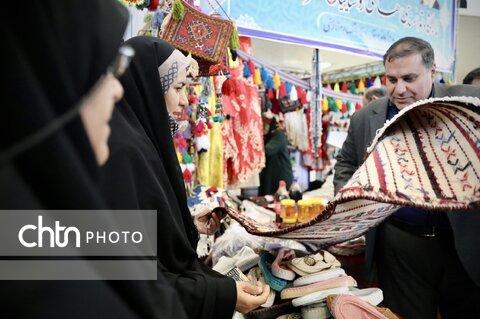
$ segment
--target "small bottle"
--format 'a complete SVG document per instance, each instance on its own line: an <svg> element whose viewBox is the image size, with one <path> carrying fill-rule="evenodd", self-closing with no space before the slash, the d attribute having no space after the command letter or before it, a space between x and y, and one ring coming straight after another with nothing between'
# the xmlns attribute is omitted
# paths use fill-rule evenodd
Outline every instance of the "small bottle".
<svg viewBox="0 0 480 319"><path fill-rule="evenodd" d="M311 217L310 211L311 209L311 201L309 200L300 200L296 203L298 204L298 209L297 218L298 222L303 222L309 220Z"/></svg>
<svg viewBox="0 0 480 319"><path fill-rule="evenodd" d="M280 179L279 183L279 187L275 193L274 196L275 211L277 215L277 222L281 222L280 218L281 214L281 201L289 198L288 192L286 188L286 182Z"/></svg>
<svg viewBox="0 0 480 319"><path fill-rule="evenodd" d="M289 191L289 197L297 202L298 201L302 199L302 190L299 184L296 179L295 179L293 183L291 185Z"/></svg>
<svg viewBox="0 0 480 319"><path fill-rule="evenodd" d="M291 199L283 199L281 202L281 216L284 224L295 224L297 220L295 201Z"/></svg>

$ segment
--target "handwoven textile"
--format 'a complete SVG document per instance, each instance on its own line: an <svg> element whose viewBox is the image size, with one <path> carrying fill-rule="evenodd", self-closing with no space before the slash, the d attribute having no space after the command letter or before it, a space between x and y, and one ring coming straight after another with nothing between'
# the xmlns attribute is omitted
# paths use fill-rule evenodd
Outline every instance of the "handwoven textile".
<svg viewBox="0 0 480 319"><path fill-rule="evenodd" d="M210 16L196 10L182 0L185 11L184 17L178 21L171 17L166 27L163 35L163 39L171 43L176 47L186 52L190 52L194 58L200 58L216 64L221 62L224 59L233 29L233 24L231 21Z"/></svg>
<svg viewBox="0 0 480 319"><path fill-rule="evenodd" d="M281 229L277 229L269 225L261 225L237 212L229 211L230 216L238 221L252 234L285 238L314 243L321 247L336 244L359 236L380 223L401 206L410 206L432 211L445 211L466 210L480 207L480 99L469 97L449 97L445 98L434 98L417 102L406 108L384 125L378 132L367 152L364 164L357 170L349 181L328 204L323 212L309 221Z"/></svg>

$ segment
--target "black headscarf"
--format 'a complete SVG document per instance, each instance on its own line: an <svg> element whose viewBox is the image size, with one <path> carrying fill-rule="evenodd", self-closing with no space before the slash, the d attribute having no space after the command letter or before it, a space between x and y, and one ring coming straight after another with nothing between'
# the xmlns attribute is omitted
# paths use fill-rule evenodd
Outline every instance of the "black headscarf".
<svg viewBox="0 0 480 319"><path fill-rule="evenodd" d="M124 99L121 104L114 112L111 124L112 128L112 135L109 143L111 155L102 171L102 191L110 206L116 209L156 209L158 213L158 252L159 266L167 278L176 289L190 318L228 318L232 316L236 300L236 289L234 281L215 272L207 267L197 258L196 249L198 233L194 225L187 205L184 185L171 134L167 109L162 89L158 67L174 52L174 47L161 39L150 37L135 37L125 42L136 50L136 54L127 72L122 79L125 92Z"/></svg>
<svg viewBox="0 0 480 319"><path fill-rule="evenodd" d="M6 153L29 136L50 125L77 105L104 73L118 51L128 19L127 10L114 0L42 0L3 5L0 14L0 36L2 40L1 59L2 71L0 121L0 153L3 162L0 166L0 209L106 209L95 181L98 176L98 166L81 119L78 115L51 135L12 157L5 157ZM168 286L159 282L121 281L48 281L22 282L8 281L0 285L0 303L3 316L16 318L182 318L183 311L173 290Z"/></svg>

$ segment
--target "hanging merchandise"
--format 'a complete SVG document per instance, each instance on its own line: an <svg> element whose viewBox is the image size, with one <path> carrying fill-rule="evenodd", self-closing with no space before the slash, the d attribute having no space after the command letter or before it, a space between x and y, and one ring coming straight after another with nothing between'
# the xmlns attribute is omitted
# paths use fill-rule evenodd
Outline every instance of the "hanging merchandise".
<svg viewBox="0 0 480 319"><path fill-rule="evenodd" d="M244 78L248 78L252 76L250 75L252 75L249 67L247 63L244 64L243 74Z"/></svg>
<svg viewBox="0 0 480 319"><path fill-rule="evenodd" d="M287 137L290 145L299 150L303 151L307 150L309 146L308 141L308 127L306 117L302 108L294 112L289 112L284 114L284 120L286 132Z"/></svg>
<svg viewBox="0 0 480 319"><path fill-rule="evenodd" d="M279 92L279 97L283 97L286 96L287 92L286 86L285 83L281 82L278 92Z"/></svg>
<svg viewBox="0 0 480 319"><path fill-rule="evenodd" d="M172 13L163 33L163 39L171 43L176 47L186 52L191 52L193 57L202 59L217 64L223 59L232 34L233 26L232 21L210 16L198 11L185 2L180 0L175 0Z"/></svg>
<svg viewBox="0 0 480 319"><path fill-rule="evenodd" d="M208 152L203 152L198 154L197 173L197 181L202 185L208 185L218 187L223 187L224 183L224 162L223 157L224 149L222 133L222 127L228 120L229 116L224 113L222 102L222 94L221 92L222 84L226 81L224 76L217 76L213 78L211 77L202 79L203 86L205 92L205 87L210 89L202 94L202 101L205 107L212 115L211 129L209 129L207 134L210 146Z"/></svg>
<svg viewBox="0 0 480 319"><path fill-rule="evenodd" d="M290 91L289 97L291 101L297 101L298 99L298 95L296 87L293 84Z"/></svg>
<svg viewBox="0 0 480 319"><path fill-rule="evenodd" d="M365 84L363 80L364 79L360 79L359 81L358 88L357 88L359 93L362 94L364 93L365 88Z"/></svg>
<svg viewBox="0 0 480 319"><path fill-rule="evenodd" d="M340 88L338 83L339 82L335 83L333 90L336 92L339 92L340 90Z"/></svg>
<svg viewBox="0 0 480 319"><path fill-rule="evenodd" d="M367 79L366 88L367 88L371 87L373 84L371 80L371 78L369 78Z"/></svg>
<svg viewBox="0 0 480 319"><path fill-rule="evenodd" d="M348 89L351 94L357 94L358 92L357 87L356 89L355 81L353 80L350 82L349 89Z"/></svg>
<svg viewBox="0 0 480 319"><path fill-rule="evenodd" d="M256 85L260 85L262 83L261 78L261 74L259 69L256 69L254 75L254 84Z"/></svg>
<svg viewBox="0 0 480 319"><path fill-rule="evenodd" d="M375 80L374 81L373 86L377 88L381 88L382 84L381 83L380 76L376 76Z"/></svg>
<svg viewBox="0 0 480 319"><path fill-rule="evenodd" d="M293 100L288 96L283 96L278 99L278 102L280 106L280 111L283 113L293 112L302 107L302 106L298 100Z"/></svg>
<svg viewBox="0 0 480 319"><path fill-rule="evenodd" d="M273 84L275 89L278 89L281 83L280 76L279 77L278 73L275 73L273 77Z"/></svg>
<svg viewBox="0 0 480 319"><path fill-rule="evenodd" d="M228 121L224 121L222 127L222 131L224 147L224 185L230 187L234 187L246 181L252 176L259 173L265 165L265 157L263 141L263 131L261 117L261 112L257 87L243 77L243 68L241 61L239 67L231 69L230 81L235 90L229 90L229 94L223 94L222 101L224 112L232 118Z"/></svg>

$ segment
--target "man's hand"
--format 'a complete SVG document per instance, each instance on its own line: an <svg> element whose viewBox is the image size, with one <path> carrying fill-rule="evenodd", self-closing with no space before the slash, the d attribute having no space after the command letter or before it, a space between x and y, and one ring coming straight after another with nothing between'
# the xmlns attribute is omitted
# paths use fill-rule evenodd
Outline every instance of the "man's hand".
<svg viewBox="0 0 480 319"><path fill-rule="evenodd" d="M238 281L240 282L236 282L237 288L237 299L235 309L237 311L244 314L249 312L257 308L261 305L265 303L269 295L270 290L269 286L258 281L255 286L248 282Z"/></svg>

